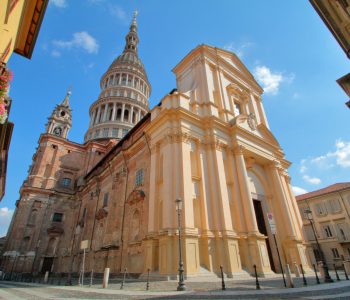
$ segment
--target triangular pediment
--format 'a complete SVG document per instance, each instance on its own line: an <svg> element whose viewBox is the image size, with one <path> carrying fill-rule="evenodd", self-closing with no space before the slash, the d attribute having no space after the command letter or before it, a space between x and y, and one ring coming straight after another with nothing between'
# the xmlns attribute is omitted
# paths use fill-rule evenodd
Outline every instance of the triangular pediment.
<svg viewBox="0 0 350 300"><path fill-rule="evenodd" d="M252 88L259 94L263 93L263 90L243 63L236 54L227 50L203 44L198 46L194 49L186 56L173 68L173 72L178 75L182 73L193 64L194 64L199 60L204 59L208 61L213 65L217 66L223 69L227 73L232 75L232 77L238 77Z"/></svg>
<svg viewBox="0 0 350 300"><path fill-rule="evenodd" d="M268 128L268 127L263 124L259 124L257 127L258 132L259 131L263 138L265 140L269 143L275 146L280 148L280 145L275 137L272 133Z"/></svg>
<svg viewBox="0 0 350 300"><path fill-rule="evenodd" d="M211 46L205 45L205 53L207 57L227 71L230 72L230 67L235 71L234 73L238 72L240 75L239 77L243 79L244 81L249 82L262 92L262 89L253 76L236 54L227 50Z"/></svg>

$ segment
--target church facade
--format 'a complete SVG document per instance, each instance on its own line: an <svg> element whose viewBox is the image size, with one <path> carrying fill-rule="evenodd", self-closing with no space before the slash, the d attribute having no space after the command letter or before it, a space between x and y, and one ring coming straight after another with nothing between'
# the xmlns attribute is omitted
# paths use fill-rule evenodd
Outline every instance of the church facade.
<svg viewBox="0 0 350 300"><path fill-rule="evenodd" d="M197 46L173 69L178 87L168 94L150 111L148 101L151 89L143 64L137 55L138 39L136 18L134 17L127 35L125 49L101 78L99 98L90 106L90 124L82 144L69 141L67 135L72 123L69 101L70 93L56 106L49 120L45 133L41 135L29 174L22 186L9 232L1 268L8 272L36 273L49 271L68 273L81 271L84 247L86 253L85 271L102 272L108 266L112 273L123 272L125 268L131 273L143 275L150 269L151 274L164 278L175 278L178 272L178 229L175 200L182 199L181 224L183 257L186 276L217 276L221 264L227 277L248 276L254 272L253 264L261 276L269 276L280 270L273 234L277 236L277 242L283 263L303 265L304 269L308 269L302 233L302 222L291 187L287 169L289 165L278 142L270 131L262 102L262 89L236 55L228 51L206 45ZM274 218L275 226L271 231L268 220L268 214Z"/></svg>

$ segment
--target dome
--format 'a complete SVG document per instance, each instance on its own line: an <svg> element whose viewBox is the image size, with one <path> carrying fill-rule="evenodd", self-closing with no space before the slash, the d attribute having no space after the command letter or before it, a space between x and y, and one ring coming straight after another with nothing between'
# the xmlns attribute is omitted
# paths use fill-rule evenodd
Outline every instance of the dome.
<svg viewBox="0 0 350 300"><path fill-rule="evenodd" d="M139 39L137 33L136 15L134 15L129 31L125 38L126 42L124 50L112 63L106 72L102 75L100 83L101 90L98 98L90 107L90 124L88 130L85 135L85 141L104 139L114 139L119 140L146 115L149 110L149 104L148 100L151 92L151 86L148 80L144 66L139 57L137 51Z"/></svg>

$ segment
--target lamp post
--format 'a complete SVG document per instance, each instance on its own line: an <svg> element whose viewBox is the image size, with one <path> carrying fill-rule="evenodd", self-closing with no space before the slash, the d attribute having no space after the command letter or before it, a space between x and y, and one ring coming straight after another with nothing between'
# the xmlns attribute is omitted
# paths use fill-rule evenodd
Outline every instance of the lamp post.
<svg viewBox="0 0 350 300"><path fill-rule="evenodd" d="M184 282L184 270L182 256L181 237L181 221L180 217L182 208L183 200L178 198L175 200L177 213L178 225L178 229L179 235L178 235L179 255L179 270L178 268L179 274L179 280L177 290L180 291L184 291L186 290L186 286Z"/></svg>
<svg viewBox="0 0 350 300"><path fill-rule="evenodd" d="M315 239L317 246L319 252L321 257L322 267L324 271L325 277L325 282L333 282L329 274L328 268L324 255L322 251L317 237L316 230L313 223L312 211L309 209L307 209L303 212L305 212L312 228Z"/></svg>

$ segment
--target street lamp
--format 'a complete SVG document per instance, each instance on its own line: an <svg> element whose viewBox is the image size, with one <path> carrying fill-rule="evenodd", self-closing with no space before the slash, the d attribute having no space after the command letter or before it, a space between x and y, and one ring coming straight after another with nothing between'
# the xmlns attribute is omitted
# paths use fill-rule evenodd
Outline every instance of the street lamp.
<svg viewBox="0 0 350 300"><path fill-rule="evenodd" d="M186 286L184 282L184 270L182 258L181 236L181 225L180 216L183 202L182 199L177 198L175 201L176 205L177 214L178 224L178 229L179 235L178 235L179 255L179 270L178 268L179 274L179 280L177 290L180 291L184 291L186 290Z"/></svg>
<svg viewBox="0 0 350 300"><path fill-rule="evenodd" d="M312 213L310 209L307 209L303 211L307 214L307 217L309 221L312 228L315 239L317 246L319 252L321 257L322 267L324 271L325 277L325 282L333 282L329 274L328 268L324 255L322 251L317 237L316 230L314 227L313 218Z"/></svg>

